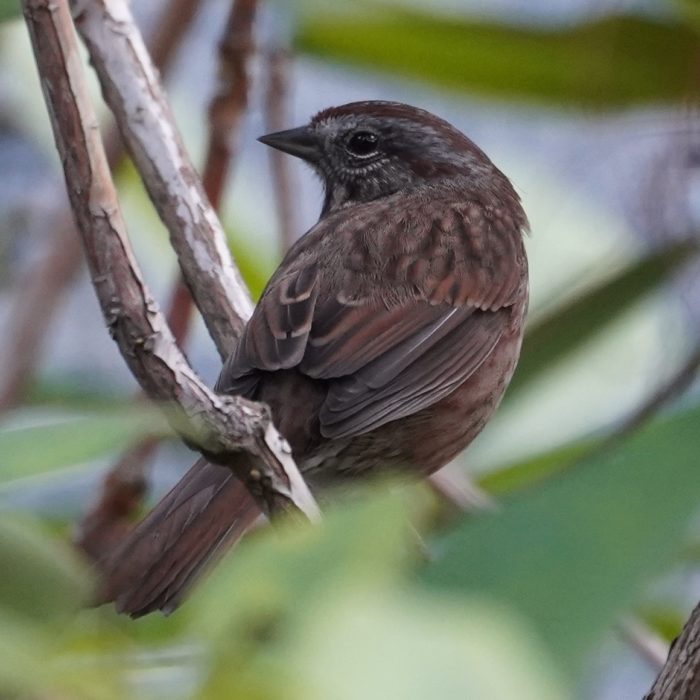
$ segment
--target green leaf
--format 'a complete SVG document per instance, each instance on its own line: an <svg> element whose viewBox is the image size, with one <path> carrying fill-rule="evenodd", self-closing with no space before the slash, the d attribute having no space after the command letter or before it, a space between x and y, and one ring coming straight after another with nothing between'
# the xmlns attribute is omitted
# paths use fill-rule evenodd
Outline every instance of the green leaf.
<svg viewBox="0 0 700 700"><path fill-rule="evenodd" d="M18 18L21 16L21 10L19 0L0 0L0 22Z"/></svg>
<svg viewBox="0 0 700 700"><path fill-rule="evenodd" d="M697 457L700 452L700 409L696 408L650 425L627 441L589 459L567 474L506 504L500 515L486 516L464 523L441 542L444 556L423 571L424 580L435 587L469 596L479 592L514 606L531 619L566 668L578 671L586 654L622 611L631 607L646 584L675 560L692 514L697 511L700 480Z"/></svg>
<svg viewBox="0 0 700 700"><path fill-rule="evenodd" d="M533 28L442 17L432 13L358 3L352 5L354 12L332 12L317 5L303 14L297 38L298 47L306 53L427 81L434 85L470 93L511 100L527 100L565 106L571 105L602 109L680 100L696 89L694 74L698 37L687 24L660 21L632 16L608 17L590 23L562 28Z"/></svg>
<svg viewBox="0 0 700 700"><path fill-rule="evenodd" d="M585 343L593 339L612 322L620 317L645 296L668 280L698 250L694 242L682 242L663 249L628 265L609 279L591 288L578 297L554 310L543 319L532 324L527 330L522 352L517 369L507 393L507 399L512 400L518 392L537 379L555 364L581 349Z"/></svg>
<svg viewBox="0 0 700 700"><path fill-rule="evenodd" d="M307 606L325 590L352 579L383 582L396 576L398 565L406 553L407 520L404 501L398 496L388 496L382 492L336 511L330 509L320 527L293 523L277 532L266 533L260 541L245 541L236 551L235 555L226 560L186 607L194 629L221 642L235 630L246 633L260 625L266 625L277 616L304 617Z"/></svg>
<svg viewBox="0 0 700 700"><path fill-rule="evenodd" d="M599 439L590 439L574 441L545 452L531 456L508 465L496 468L478 477L478 485L492 495L511 494L539 483L567 469L601 443Z"/></svg>
<svg viewBox="0 0 700 700"><path fill-rule="evenodd" d="M72 418L48 425L24 428L0 428L0 485L11 480L32 476L86 462L116 450L125 448L145 436L165 436L171 432L156 407L132 406L127 410L105 412L97 415Z"/></svg>
<svg viewBox="0 0 700 700"><path fill-rule="evenodd" d="M637 613L648 627L670 644L679 635L688 616L688 610L683 610L680 605L647 604L642 606Z"/></svg>
<svg viewBox="0 0 700 700"><path fill-rule="evenodd" d="M261 247L259 243L255 244L255 235L241 235L228 233L229 243L237 265L246 284L250 290L253 300L257 301L262 293L268 281L274 272L279 261L277 254L270 250ZM227 226L227 231L232 230Z"/></svg>
<svg viewBox="0 0 700 700"><path fill-rule="evenodd" d="M367 588L385 587L395 580L406 557L408 526L405 505L400 497L383 493L359 501L352 501L340 510L328 509L322 525L294 524L247 539L214 573L182 610L191 632L208 643L210 651L209 670L200 697L272 698L292 696L289 686L299 676L288 664L289 647L298 639L300 624L314 612L317 603L347 586L360 585Z"/></svg>
<svg viewBox="0 0 700 700"><path fill-rule="evenodd" d="M182 610L191 631L208 646L207 676L197 698L235 697L241 700L280 697L309 700L332 697L341 700L381 698L467 697L495 700L505 697L560 699L567 697L539 640L509 611L494 608L482 601L458 601L407 593L398 580L408 561L409 546L405 497L424 497L423 492L403 490L398 496L364 490L362 501L351 500L339 510L329 509L322 525L285 528L245 543L230 557ZM509 674L492 673L495 668L509 667Z"/></svg>
<svg viewBox="0 0 700 700"><path fill-rule="evenodd" d="M3 573L0 577L0 609L10 612L16 617L25 617L45 624L51 621L65 618L76 610L86 600L90 579L87 572L79 566L76 558L67 546L48 536L32 523L5 515L0 515L0 561Z"/></svg>
<svg viewBox="0 0 700 700"><path fill-rule="evenodd" d="M564 700L569 697L541 643L521 621L507 611L481 601L459 602L403 593L343 592L323 602L305 620L291 659L301 690L296 696L305 700L387 700L423 700L427 698L495 700L514 698L521 700Z"/></svg>
<svg viewBox="0 0 700 700"><path fill-rule="evenodd" d="M47 674L43 663L37 663L37 659L43 660L48 656L50 647L46 632L40 629L34 624L29 624L20 617L0 608L0 657L0 693L4 697L13 697L21 693L32 691L37 694L46 684Z"/></svg>

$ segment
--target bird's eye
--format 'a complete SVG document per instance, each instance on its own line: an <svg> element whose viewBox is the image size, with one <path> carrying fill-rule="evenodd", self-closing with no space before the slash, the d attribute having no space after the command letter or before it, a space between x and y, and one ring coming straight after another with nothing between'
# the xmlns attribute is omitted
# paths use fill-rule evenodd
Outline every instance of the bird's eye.
<svg viewBox="0 0 700 700"><path fill-rule="evenodd" d="M348 151L352 154L357 156L364 157L371 155L376 152L378 139L375 133L365 131L360 131L353 134L348 140L346 146Z"/></svg>

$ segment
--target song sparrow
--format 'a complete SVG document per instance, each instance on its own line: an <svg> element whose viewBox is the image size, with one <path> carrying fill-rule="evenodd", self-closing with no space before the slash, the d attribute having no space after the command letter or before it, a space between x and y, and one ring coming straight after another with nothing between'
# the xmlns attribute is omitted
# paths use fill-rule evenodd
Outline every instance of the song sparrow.
<svg viewBox="0 0 700 700"><path fill-rule="evenodd" d="M450 124L423 110L391 102L358 102L322 111L306 126L261 137L261 142L304 159L321 176L326 194L319 222L292 247L269 282L236 350L223 369L216 388L268 403L277 426L291 444L294 456L312 489L392 468L426 476L444 465L472 441L495 410L514 371L520 349L528 295L527 264L522 235L528 223L513 186L478 147ZM106 565L102 588L102 600L115 600L118 609L136 616L155 609L172 610L200 571L240 537L259 513L253 501L229 469L200 460L128 537Z"/></svg>

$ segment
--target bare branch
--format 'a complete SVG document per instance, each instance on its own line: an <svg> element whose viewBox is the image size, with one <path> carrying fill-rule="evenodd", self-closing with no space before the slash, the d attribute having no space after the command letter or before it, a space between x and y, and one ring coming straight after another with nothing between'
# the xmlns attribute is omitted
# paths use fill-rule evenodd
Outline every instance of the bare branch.
<svg viewBox="0 0 700 700"><path fill-rule="evenodd" d="M266 130L270 132L279 131L289 127L289 116L288 111L291 55L288 49L281 47L272 47L266 52L265 59L267 81L265 95L265 116ZM289 157L277 149L268 149L276 208L281 253L283 254L288 250L297 238L298 232L296 211L297 203L294 184Z"/></svg>
<svg viewBox="0 0 700 700"><path fill-rule="evenodd" d="M449 464L444 467L429 477L429 483L434 492L445 501L463 513L472 514L498 510L498 505L493 498L479 487L466 475L462 469L453 464Z"/></svg>
<svg viewBox="0 0 700 700"><path fill-rule="evenodd" d="M236 149L232 146L237 140L248 102L249 84L247 65L253 48L253 27L257 0L235 0L220 42L220 87L212 100L209 112L209 141L202 179L204 190L214 208L219 209L223 190L234 159ZM76 530L75 539L77 545L92 559L100 560L130 530L132 518L140 506L147 485L145 475L146 467L158 445L158 441L146 440L123 453L104 479L102 491L95 505L88 511ZM178 279L172 294L168 311L168 324L178 345L182 346L187 336L192 313L192 298L182 281Z"/></svg>
<svg viewBox="0 0 700 700"><path fill-rule="evenodd" d="M676 372L663 384L626 419L621 427L610 439L614 440L632 433L651 419L665 406L678 397L691 386L697 375L700 368L700 345L697 345Z"/></svg>
<svg viewBox="0 0 700 700"><path fill-rule="evenodd" d="M17 290L16 297L2 340L4 346L0 354L3 360L0 366L0 412L10 409L20 401L40 359L41 348L50 323L63 298L63 294L70 286L83 264L83 256L71 214L68 210L59 216L53 239L48 242L46 254L24 274ZM201 5L201 0L170 0L157 22L148 42L154 63L161 72L166 72L192 18ZM114 170L125 155L116 127L110 126L105 135L105 147L110 167Z"/></svg>
<svg viewBox="0 0 700 700"><path fill-rule="evenodd" d="M147 45L149 53L154 64L162 73L171 63L181 42L202 4L202 0L169 0L168 4L161 15L154 24L153 29L147 39Z"/></svg>
<svg viewBox="0 0 700 700"><path fill-rule="evenodd" d="M639 619L632 617L627 617L620 621L618 628L622 637L629 643L650 666L657 673L663 667L665 659L668 653L668 643Z"/></svg>
<svg viewBox="0 0 700 700"><path fill-rule="evenodd" d="M19 281L8 320L0 338L3 346L0 350L0 413L8 410L19 404L40 360L43 340L50 326L50 322L63 299L65 292L75 278L82 264L82 255L72 220L66 212L60 216L52 240L46 242L47 248L40 260L30 267Z"/></svg>
<svg viewBox="0 0 700 700"><path fill-rule="evenodd" d="M108 326L125 360L149 398L172 404L174 408L168 415L176 427L186 431L187 437L210 460L224 464L240 464L236 474L247 486L265 512L271 515L295 508L314 518L319 514L315 502L294 464L289 447L273 426L266 406L240 398L215 394L194 373L176 344L162 314L143 282L129 243L89 96L68 10L65 4L46 0L23 0L23 6L56 142L64 169L69 197L81 236L94 286ZM244 448L257 458L249 461L233 459Z"/></svg>
<svg viewBox="0 0 700 700"><path fill-rule="evenodd" d="M213 206L218 209L223 189L231 163L236 154L241 126L247 108L250 83L249 74L249 64L254 48L253 26L258 5L257 0L235 0L219 45L219 87L209 106L209 138L205 168L205 190Z"/></svg>
<svg viewBox="0 0 700 700"><path fill-rule="evenodd" d="M122 0L70 0L76 24L87 47L101 83L103 94L114 115L123 138L132 156L157 211L167 227L187 284L222 358L228 358L252 310L252 301L229 252L225 236L217 217L207 199L175 125L171 110L127 4Z"/></svg>

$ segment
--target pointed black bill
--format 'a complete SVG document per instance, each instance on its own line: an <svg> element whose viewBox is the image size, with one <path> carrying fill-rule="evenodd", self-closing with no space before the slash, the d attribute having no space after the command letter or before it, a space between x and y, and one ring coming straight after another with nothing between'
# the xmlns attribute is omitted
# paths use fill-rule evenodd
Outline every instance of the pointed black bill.
<svg viewBox="0 0 700 700"><path fill-rule="evenodd" d="M307 126L281 131L259 137L257 140L264 144L302 159L306 161L313 162L319 160L321 154L318 142L314 134Z"/></svg>

